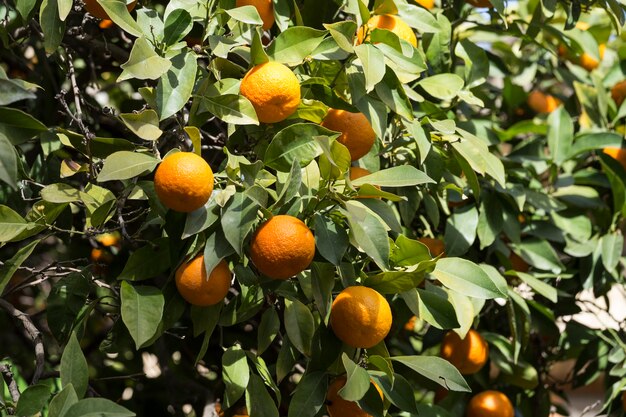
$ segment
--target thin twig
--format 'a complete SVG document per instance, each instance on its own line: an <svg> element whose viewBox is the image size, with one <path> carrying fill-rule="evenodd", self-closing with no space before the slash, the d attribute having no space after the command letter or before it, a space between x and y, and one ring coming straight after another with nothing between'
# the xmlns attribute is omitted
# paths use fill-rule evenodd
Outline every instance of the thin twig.
<svg viewBox="0 0 626 417"><path fill-rule="evenodd" d="M35 351L36 365L32 380L33 385L38 382L42 374L44 368L45 352L42 335L32 321L29 315L17 309L10 303L0 298L0 306L15 318L21 322L26 332L35 345Z"/></svg>

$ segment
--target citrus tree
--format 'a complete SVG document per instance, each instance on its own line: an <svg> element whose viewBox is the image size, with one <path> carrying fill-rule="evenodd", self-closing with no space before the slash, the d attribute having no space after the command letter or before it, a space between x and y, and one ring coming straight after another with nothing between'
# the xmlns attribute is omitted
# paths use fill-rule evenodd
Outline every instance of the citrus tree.
<svg viewBox="0 0 626 417"><path fill-rule="evenodd" d="M624 5L616 0L432 1L382 0L181 0L142 2L118 0L4 0L0 5L0 167L0 410L4 415L119 416L141 415L338 417L395 416L540 417L567 410L567 388L584 386L604 377L605 398L595 412L621 416L626 405L626 340L623 323L610 317L609 293L624 283L624 234L626 210L625 81ZM578 312L604 313L602 326L590 327L577 316ZM553 372L555 363L575 362L565 378Z"/></svg>

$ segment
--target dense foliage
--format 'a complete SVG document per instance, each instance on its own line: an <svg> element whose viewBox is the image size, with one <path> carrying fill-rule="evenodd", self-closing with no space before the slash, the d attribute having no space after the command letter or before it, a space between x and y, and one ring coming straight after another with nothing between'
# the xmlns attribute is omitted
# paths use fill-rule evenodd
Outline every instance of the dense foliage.
<svg viewBox="0 0 626 417"><path fill-rule="evenodd" d="M181 0L141 2L130 12L123 0L98 0L112 22L91 17L80 0L5 0L0 3L0 367L0 413L59 416L108 415L208 415L218 401L229 416L244 403L252 417L324 415L327 388L336 375L348 374L342 397L356 402L373 416L462 416L472 395L493 388L506 394L521 417L541 417L563 408L566 388L584 386L605 375L604 413L622 414L621 392L626 389L626 340L622 323L608 323L596 330L575 319L578 312L608 310L608 293L623 282L626 263L623 232L626 222L626 158L613 148L624 147L624 95L612 87L626 78L625 9L619 0L531 0L515 1L491 0L491 8L446 0L430 9L406 0L273 0L275 24L263 33L261 16L253 6L236 7L234 0ZM270 280L250 262L249 241L260 223L279 213L303 219L315 236L316 256L308 269L289 280ZM388 300L394 317L386 340L368 349L354 349L339 341L329 323L331 302L343 288L358 284L373 288ZM210 163L216 179L211 199L201 208L187 214L166 209L155 193L154 172L163 157L176 149L197 153ZM240 81L250 68L269 60L289 65L300 83L302 100L293 116L276 123L260 123L252 103L239 92ZM188 306L173 284L176 269L200 252L208 272L225 259L235 277L226 300L210 307ZM489 343L489 363L476 374L465 376L439 356L441 340L450 328L463 337L473 327ZM377 137L372 150L354 163L334 130L320 126L330 107L365 114ZM396 14L417 33L417 48L387 29L367 29L357 38L357 31L372 15ZM576 361L565 381L550 372L555 363ZM443 239L446 253L438 255L418 238ZM372 174L350 181L350 164L368 169ZM370 380L382 390L382 400Z"/></svg>

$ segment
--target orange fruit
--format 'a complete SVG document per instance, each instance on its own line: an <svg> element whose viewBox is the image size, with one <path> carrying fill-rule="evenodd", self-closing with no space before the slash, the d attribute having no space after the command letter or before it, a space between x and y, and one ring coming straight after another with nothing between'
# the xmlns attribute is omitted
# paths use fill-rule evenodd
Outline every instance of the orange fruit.
<svg viewBox="0 0 626 417"><path fill-rule="evenodd" d="M298 218L287 215L278 215L273 217L259 227L253 236L250 245L250 258L259 271L271 278L285 280L305 270L310 264L315 254L315 239L310 229Z"/></svg>
<svg viewBox="0 0 626 417"><path fill-rule="evenodd" d="M466 0L468 4L478 8L492 8L493 6L489 0Z"/></svg>
<svg viewBox="0 0 626 417"><path fill-rule="evenodd" d="M479 393L471 398L466 410L466 417L514 417L514 408L510 401L502 392L490 390Z"/></svg>
<svg viewBox="0 0 626 417"><path fill-rule="evenodd" d="M404 330L411 332L413 332L415 328L415 322L417 321L417 317L416 316L412 316L405 324L404 326Z"/></svg>
<svg viewBox="0 0 626 417"><path fill-rule="evenodd" d="M509 256L509 260L511 264L511 268L516 271L521 272L528 272L528 271L530 267L526 261L518 255L515 252L511 251Z"/></svg>
<svg viewBox="0 0 626 417"><path fill-rule="evenodd" d="M269 30L273 25L275 21L273 6L272 0L236 0L236 7L240 7L249 5L254 6L257 10L263 22L262 28L265 30Z"/></svg>
<svg viewBox="0 0 626 417"><path fill-rule="evenodd" d="M599 61L598 61L590 55L584 52L579 59L579 65L586 69L587 71L591 71L599 66ZM600 59L603 59L606 47L605 43L604 44L599 45L599 55Z"/></svg>
<svg viewBox="0 0 626 417"><path fill-rule="evenodd" d="M392 322L392 316L390 307L386 299L376 291L364 286L352 286L344 289L335 299L331 307L330 322L332 330L338 338L348 345L355 348L369 348L375 346L385 338L390 330Z"/></svg>
<svg viewBox="0 0 626 417"><path fill-rule="evenodd" d="M108 19L104 19L99 23L99 27L104 30L105 29L107 29L113 27L114 25L113 21L112 21Z"/></svg>
<svg viewBox="0 0 626 417"><path fill-rule="evenodd" d="M440 239L424 237L417 239L417 240L427 246L430 252L433 257L439 256L441 254L445 255L445 247L444 242Z"/></svg>
<svg viewBox="0 0 626 417"><path fill-rule="evenodd" d="M558 108L561 103L559 99L551 95L542 92L537 90L533 90L528 96L527 101L528 106L537 113L550 113Z"/></svg>
<svg viewBox="0 0 626 417"><path fill-rule="evenodd" d="M459 335L452 331L448 331L444 337L441 346L441 357L447 360L458 369L461 374L466 375L470 375L478 372L485 364L488 358L488 345L481 335L477 331L470 329L465 338L461 339Z"/></svg>
<svg viewBox="0 0 626 417"><path fill-rule="evenodd" d="M327 410L330 417L370 417L372 416L360 408L356 402L346 400L339 395L338 392L346 383L346 378L344 375L333 380L329 386L326 398ZM382 398L383 396L382 392L378 386L372 382Z"/></svg>
<svg viewBox="0 0 626 417"><path fill-rule="evenodd" d="M361 113L352 113L347 111L334 109L330 109L321 124L325 128L342 133L337 140L342 144L347 147L350 153L352 161L358 160L369 152L375 141L376 135L368 119Z"/></svg>
<svg viewBox="0 0 626 417"><path fill-rule="evenodd" d="M377 15L370 18L368 22L357 31L357 44L360 44L367 40L369 36L368 33L374 29L385 29L390 31L397 35L401 39L405 40L415 47L417 47L418 42L413 29L400 18L394 15Z"/></svg>
<svg viewBox="0 0 626 417"><path fill-rule="evenodd" d="M612 147L608 148L603 148L603 153L610 156L615 159L626 169L626 149L622 148Z"/></svg>
<svg viewBox="0 0 626 417"><path fill-rule="evenodd" d="M95 238L102 246L107 247L116 246L118 245L120 240L120 236L119 232L114 232L112 233L106 233L99 235Z"/></svg>
<svg viewBox="0 0 626 417"><path fill-rule="evenodd" d="M86 11L88 12L93 16L100 19L109 19L109 16L99 3L95 0L84 0L85 6ZM126 5L129 12L135 8L136 4L136 0L131 3Z"/></svg>
<svg viewBox="0 0 626 417"><path fill-rule="evenodd" d="M619 108L623 102L626 97L626 80L623 80L614 85L611 90L611 96Z"/></svg>
<svg viewBox="0 0 626 417"><path fill-rule="evenodd" d="M227 264L224 260L220 261L207 278L207 275L204 263L204 255L199 255L190 262L182 264L177 270L175 274L175 283L179 293L189 303L196 306L208 306L216 304L225 298L229 290L231 282L231 273Z"/></svg>
<svg viewBox="0 0 626 417"><path fill-rule="evenodd" d="M168 156L161 162L156 171L154 179L155 190L159 199L166 207L179 212L191 212L203 206L208 200L212 193L214 185L213 173L210 166L202 157L190 152L178 152Z"/></svg>
<svg viewBox="0 0 626 417"><path fill-rule="evenodd" d="M241 83L240 90L241 94L249 100L254 107L260 123L276 123L284 120L296 112L301 100L300 84L293 72L286 66L277 62L266 62L252 68L244 77Z"/></svg>
<svg viewBox="0 0 626 417"><path fill-rule="evenodd" d="M433 9L435 5L435 1L433 0L415 0L416 3L427 9Z"/></svg>
<svg viewBox="0 0 626 417"><path fill-rule="evenodd" d="M113 260L113 255L105 249L95 248L93 248L90 255L90 259L95 263L97 263L110 264Z"/></svg>

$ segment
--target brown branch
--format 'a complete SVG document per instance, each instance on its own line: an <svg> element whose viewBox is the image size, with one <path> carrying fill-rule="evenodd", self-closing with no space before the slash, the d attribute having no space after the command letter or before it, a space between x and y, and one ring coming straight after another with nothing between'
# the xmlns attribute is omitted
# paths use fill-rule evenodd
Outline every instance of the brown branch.
<svg viewBox="0 0 626 417"><path fill-rule="evenodd" d="M38 382L44 370L45 352L42 335L41 333L33 323L29 315L17 309L10 303L0 298L0 307L2 308L15 318L21 322L27 334L31 339L35 346L36 367L33 375L32 382L34 384Z"/></svg>
<svg viewBox="0 0 626 417"><path fill-rule="evenodd" d="M13 402L17 403L20 397L20 392L10 367L10 365L6 364L0 364L0 371L7 386Z"/></svg>

